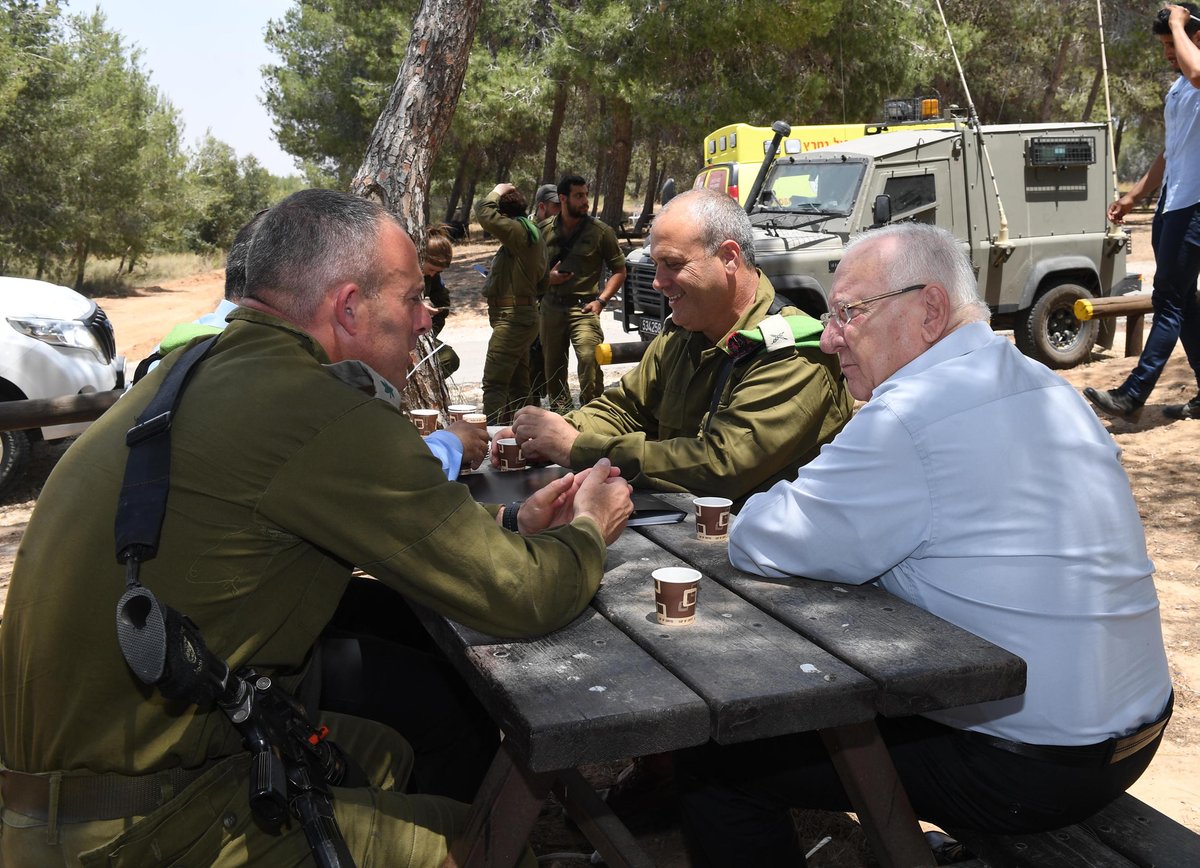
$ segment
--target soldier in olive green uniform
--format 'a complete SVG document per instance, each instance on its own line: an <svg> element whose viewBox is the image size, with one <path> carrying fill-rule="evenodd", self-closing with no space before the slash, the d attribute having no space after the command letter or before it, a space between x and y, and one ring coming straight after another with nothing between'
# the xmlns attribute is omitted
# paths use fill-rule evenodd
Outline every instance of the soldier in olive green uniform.
<svg viewBox="0 0 1200 868"><path fill-rule="evenodd" d="M526 403L530 389L530 346L538 335L537 301L545 291L548 271L545 244L537 227L525 214L525 199L512 184L503 183L497 185L475 210L482 228L497 238L502 245L492 262L483 291L493 332L489 341L482 378L483 402L489 425L509 424L515 410Z"/></svg>
<svg viewBox="0 0 1200 868"><path fill-rule="evenodd" d="M636 486L742 499L781 480L794 478L796 469L816 456L850 418L852 401L842 382L836 358L819 351L820 324L795 308L782 307L777 315L769 315L776 295L768 280L754 267L750 224L733 199L709 190L680 194L660 213L651 231L651 249L657 268L655 285L670 305L673 314L638 365L596 400L562 418L530 407L518 412L512 429L529 457L581 467L601 456L609 457Z"/></svg>
<svg viewBox="0 0 1200 868"><path fill-rule="evenodd" d="M627 486L603 466L575 486L540 491L522 505L512 534L513 508L484 509L461 486L447 481L440 466L392 401L406 379L411 350L430 325L415 248L394 218L366 200L331 191L303 191L276 205L259 226L249 258L246 297L212 350L195 371L172 424L171 483L159 554L141 569L141 579L164 603L193 618L215 655L293 684L357 565L405 596L481 630L510 636L542 633L565 624L588 603L601 577L605 549L630 511ZM222 712L169 702L134 677L116 642L115 604L126 583L114 555L114 516L126 458L125 433L178 359L174 353L82 436L51 473L21 544L0 632L0 865L309 865L312 856L295 820L276 836L257 827L247 802L248 758ZM357 865L439 865L467 807L444 798L403 794L412 752L395 733L367 721L331 721L335 736L367 769L374 788L334 789L336 817ZM572 520L550 530L554 497L565 492Z"/></svg>
<svg viewBox="0 0 1200 868"><path fill-rule="evenodd" d="M603 389L602 372L595 358L595 347L604 341L598 316L625 281L626 267L613 229L588 215L589 186L581 176L566 176L560 181L558 189L562 210L558 216L541 225L551 266L548 291L542 299L540 333L551 409L564 413L573 407L567 376L568 350L572 346L577 358L581 406L599 395ZM597 292L603 264L613 273Z"/></svg>

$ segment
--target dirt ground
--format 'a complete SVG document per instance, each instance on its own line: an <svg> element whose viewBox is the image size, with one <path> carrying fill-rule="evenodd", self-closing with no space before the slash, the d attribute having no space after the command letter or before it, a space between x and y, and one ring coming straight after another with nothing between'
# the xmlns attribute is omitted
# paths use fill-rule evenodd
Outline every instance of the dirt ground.
<svg viewBox="0 0 1200 868"><path fill-rule="evenodd" d="M1138 422L1103 420L1123 452L1123 459L1145 526L1149 551L1155 563L1165 639L1176 695L1174 716L1154 763L1132 791L1136 796L1200 833L1200 617L1200 498L1195 480L1200 479L1200 423L1172 422L1162 415L1162 405L1185 402L1196 393L1196 383L1179 349ZM214 308L222 293L223 272L214 271L142 289L124 298L99 299L114 324L119 349L133 364L151 351L173 324L188 321ZM55 444L38 448L31 476L0 500L0 603L2 607L14 555L39 490L65 445ZM458 246L455 261L445 274L455 309L443 337L488 329L484 304L478 293L481 281L471 265L487 263L495 249L494 243L467 242ZM828 833L835 839L809 862L813 867L870 864L845 817L832 815L806 823L814 842ZM1088 385L1106 389L1118 385L1133 365L1121 355L1124 334L1119 328L1114 352L1097 352L1090 363L1060 373L1079 390ZM540 826L539 852L578 851L586 842L558 819L552 806ZM641 839L659 865L687 865L676 834L669 833ZM1130 218L1135 242L1130 262L1153 268L1149 243L1148 214ZM1046 468L1046 485L1069 484L1072 476L1088 469L1066 463ZM480 399L479 384L461 376L456 394L473 401ZM598 785L610 782L620 766L592 768L589 775Z"/></svg>

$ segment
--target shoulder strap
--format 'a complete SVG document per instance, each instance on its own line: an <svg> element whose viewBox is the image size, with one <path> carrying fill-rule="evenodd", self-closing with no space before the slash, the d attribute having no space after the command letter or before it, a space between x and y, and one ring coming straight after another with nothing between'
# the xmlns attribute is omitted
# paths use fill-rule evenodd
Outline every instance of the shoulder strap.
<svg viewBox="0 0 1200 868"><path fill-rule="evenodd" d="M706 435L710 428L712 419L717 409L725 387L732 373L737 360L734 356L730 355L724 363L716 383L704 425L703 431Z"/></svg>
<svg viewBox="0 0 1200 868"><path fill-rule="evenodd" d="M218 338L214 336L197 343L183 351L183 355L167 374L155 395L143 410L127 433L126 440L129 451L115 521L116 555L119 563L148 560L156 556L169 487L170 461L170 428L184 388L195 367L207 354Z"/></svg>
<svg viewBox="0 0 1200 868"><path fill-rule="evenodd" d="M729 356L721 371L716 384L703 430L707 432L725 389L736 365L750 359L762 352L771 352L787 347L818 347L822 328L819 322L806 315L783 315L778 312L786 306L777 295L765 318L759 322L757 327L736 332L727 337L726 346Z"/></svg>

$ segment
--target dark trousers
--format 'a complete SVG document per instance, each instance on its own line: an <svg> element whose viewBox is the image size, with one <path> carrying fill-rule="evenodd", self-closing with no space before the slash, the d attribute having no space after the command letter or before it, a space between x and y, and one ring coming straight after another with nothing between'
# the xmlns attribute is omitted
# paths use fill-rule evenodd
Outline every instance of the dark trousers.
<svg viewBox="0 0 1200 868"><path fill-rule="evenodd" d="M985 744L963 733L921 717L876 720L917 817L946 828L964 827L1003 833L1031 832L1057 828L1087 818L1125 791L1142 774L1157 749L1161 736L1136 754L1111 765L1076 766L1026 758ZM803 866L805 849L797 841L789 808L854 811L818 733L812 732L729 746L708 745L676 754L676 771L686 841L693 866Z"/></svg>
<svg viewBox="0 0 1200 868"><path fill-rule="evenodd" d="M499 730L451 665L438 650L402 596L376 580L354 578L321 641L321 677L320 708L384 723L401 734L413 748L415 761L407 792L446 796L471 803L499 745Z"/></svg>
<svg viewBox="0 0 1200 868"><path fill-rule="evenodd" d="M1152 245L1155 252L1156 264L1152 302L1154 314L1150 331L1136 367L1119 390L1142 403L1149 397L1178 341L1182 342L1189 363L1196 375L1200 386L1200 307L1196 299L1197 278L1200 273L1200 203L1189 207L1155 215L1152 226Z"/></svg>

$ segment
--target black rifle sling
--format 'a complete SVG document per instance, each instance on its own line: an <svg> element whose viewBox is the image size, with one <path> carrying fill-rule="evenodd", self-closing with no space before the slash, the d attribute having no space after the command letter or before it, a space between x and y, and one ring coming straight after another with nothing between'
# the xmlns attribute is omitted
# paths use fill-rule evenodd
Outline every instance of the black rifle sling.
<svg viewBox="0 0 1200 868"><path fill-rule="evenodd" d="M170 428L184 388L197 364L205 357L218 338L213 336L186 349L165 377L156 394L146 406L125 436L129 450L115 521L116 555L119 563L148 560L156 556L164 516L170 481Z"/></svg>
<svg viewBox="0 0 1200 868"><path fill-rule="evenodd" d="M719 406L720 400L731 376L737 361L734 357L730 356L724 364L717 380L703 428L703 432L707 434L711 426L712 420ZM767 316L771 316L780 312L787 305L780 296L776 295L768 309Z"/></svg>

